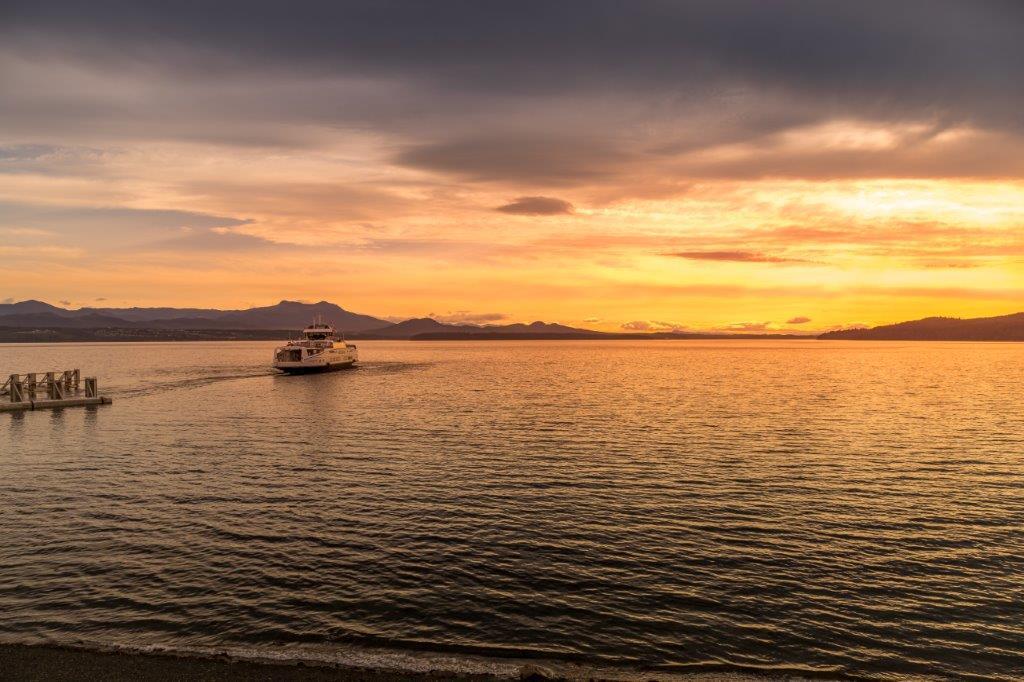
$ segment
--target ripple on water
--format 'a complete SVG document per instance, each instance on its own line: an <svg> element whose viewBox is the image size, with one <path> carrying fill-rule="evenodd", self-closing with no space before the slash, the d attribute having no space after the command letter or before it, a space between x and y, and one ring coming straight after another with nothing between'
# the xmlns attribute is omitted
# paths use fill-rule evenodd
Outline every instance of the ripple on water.
<svg viewBox="0 0 1024 682"><path fill-rule="evenodd" d="M193 652L234 651L240 656L365 662L411 670L430 665L515 674L517 658L675 673L726 670L876 678L1024 679L1024 422L1013 397L1024 379L1024 346L1004 344L887 344L763 342L361 342L359 369L320 376L283 377L265 369L270 343L7 346L0 361L11 366L76 366L98 375L117 400L109 409L0 415L0 640L50 640Z"/></svg>

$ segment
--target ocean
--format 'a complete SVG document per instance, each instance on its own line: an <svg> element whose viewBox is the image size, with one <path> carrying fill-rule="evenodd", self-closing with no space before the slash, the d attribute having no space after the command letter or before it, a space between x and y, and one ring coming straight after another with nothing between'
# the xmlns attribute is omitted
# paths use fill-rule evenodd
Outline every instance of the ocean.
<svg viewBox="0 0 1024 682"><path fill-rule="evenodd" d="M109 406L0 415L0 641L325 660L413 670L434 667L513 674L512 662L534 660L645 676L721 671L874 679L1023 679L1024 663L1024 344L725 340L721 341L555 341L359 342L360 367L325 375L283 376L268 369L273 342L0 345L0 375L81 367L115 401Z"/></svg>

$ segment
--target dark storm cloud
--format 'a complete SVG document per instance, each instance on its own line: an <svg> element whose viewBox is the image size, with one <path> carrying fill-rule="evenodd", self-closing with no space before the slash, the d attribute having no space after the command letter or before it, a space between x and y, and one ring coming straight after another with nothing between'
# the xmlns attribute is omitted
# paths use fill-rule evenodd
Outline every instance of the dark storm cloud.
<svg viewBox="0 0 1024 682"><path fill-rule="evenodd" d="M281 2L274 0L231 0L215 3L120 1L6 2L0 17L4 39L15 45L117 61L128 50L134 59L203 71L220 78L224 73L268 68L425 79L448 87L500 92L547 93L589 88L653 88L684 92L693 87L747 84L803 90L840 99L856 96L866 108L881 107L884 111L937 106L961 117L984 111L1004 118L1022 93L1018 70L1024 56L1024 4L999 1L904 0L900 2L817 0L709 0L685 2L472 2Z"/></svg>
<svg viewBox="0 0 1024 682"><path fill-rule="evenodd" d="M524 196L516 198L514 201L496 208L497 211L509 214L539 216L549 215L570 214L574 211L573 205L567 201L553 197L535 196Z"/></svg>
<svg viewBox="0 0 1024 682"><path fill-rule="evenodd" d="M1017 176L1024 172L1017 149L997 136L934 150L917 139L891 150L788 150L767 145L748 158L708 158L657 168L673 157L718 144L748 141L756 146L777 133L838 118L890 123L927 121L936 133L963 125L1017 136L1023 120L1024 3L999 1L763 0L499 2L380 2L233 0L210 3L109 0L6 1L0 5L0 74L6 78L0 105L0 131L22 143L170 139L252 146L320 147L320 131L367 130L387 138L397 164L474 181L504 181L541 186L612 182L647 168L646 187L663 178L864 177L886 172L900 176ZM6 160L7 172L68 172L69 159L46 155ZM43 147L17 151L31 156Z"/></svg>
<svg viewBox="0 0 1024 682"><path fill-rule="evenodd" d="M416 168L451 173L475 180L500 180L541 181L553 184L567 184L606 176L619 170L631 161L631 154L615 148L606 140L517 134L506 135L497 134L487 137L474 137L412 147L396 156L397 163Z"/></svg>

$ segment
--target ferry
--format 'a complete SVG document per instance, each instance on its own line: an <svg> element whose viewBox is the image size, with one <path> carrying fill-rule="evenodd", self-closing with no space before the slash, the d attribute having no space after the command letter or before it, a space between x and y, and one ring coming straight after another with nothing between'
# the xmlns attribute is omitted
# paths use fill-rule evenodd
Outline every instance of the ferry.
<svg viewBox="0 0 1024 682"><path fill-rule="evenodd" d="M330 325L323 322L322 318L317 318L311 325L302 330L300 340L292 341L275 349L273 367L284 372L292 374L333 371L353 366L358 360L357 346L335 339L335 329Z"/></svg>

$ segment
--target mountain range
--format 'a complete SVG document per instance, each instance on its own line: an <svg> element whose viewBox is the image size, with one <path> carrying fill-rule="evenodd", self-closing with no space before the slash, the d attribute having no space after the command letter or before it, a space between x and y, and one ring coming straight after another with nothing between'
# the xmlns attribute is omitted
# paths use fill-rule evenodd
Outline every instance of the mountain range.
<svg viewBox="0 0 1024 682"><path fill-rule="evenodd" d="M87 307L71 310L51 305L40 301L30 300L9 304L0 304L0 326L48 326L82 328L109 327L175 329L294 329L304 327L318 314L331 321L340 331L355 332L387 327L392 323L375 317L353 313L326 301L310 304L286 300L272 306L251 308L246 310L227 310L192 308L97 308Z"/></svg>
<svg viewBox="0 0 1024 682"><path fill-rule="evenodd" d="M351 312L326 301L311 304L284 300L275 305L244 310L227 310L192 308L97 308L87 307L71 310L34 300L0 305L0 327L13 328L96 329L201 330L267 330L294 331L308 324L318 315L335 326L338 331L349 335L370 338L408 339L423 334L451 334L459 336L501 333L505 335L594 335L600 332L541 322L483 326L446 324L431 318L415 318L396 323L371 316Z"/></svg>
<svg viewBox="0 0 1024 682"><path fill-rule="evenodd" d="M229 332L240 338L280 338L282 332L292 332L303 327L318 315L352 338L400 339L545 338L692 338L816 338L784 334L724 334L667 332L648 334L602 332L543 322L496 325L447 324L430 317L409 319L397 323L349 311L329 302L305 303L284 300L275 305L241 310L226 310L199 308L99 308L87 307L71 310L35 300L0 305L0 327L6 331L0 340L81 339L118 339L230 338ZM968 319L933 317L864 329L850 329L828 332L816 337L822 339L869 340L1024 341L1024 312L1004 316Z"/></svg>

